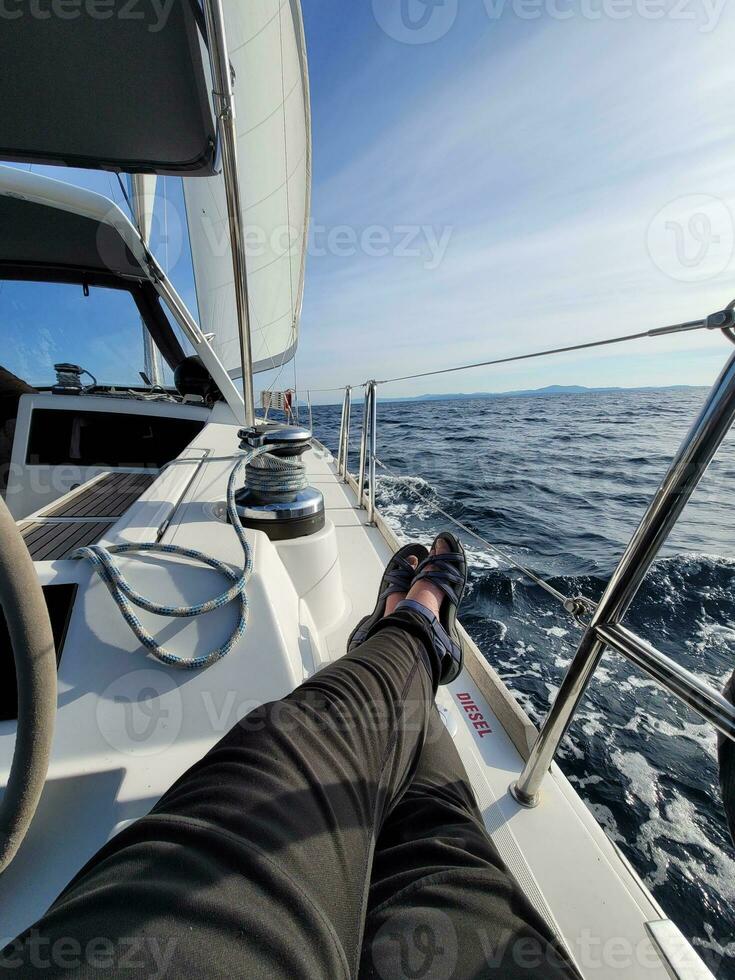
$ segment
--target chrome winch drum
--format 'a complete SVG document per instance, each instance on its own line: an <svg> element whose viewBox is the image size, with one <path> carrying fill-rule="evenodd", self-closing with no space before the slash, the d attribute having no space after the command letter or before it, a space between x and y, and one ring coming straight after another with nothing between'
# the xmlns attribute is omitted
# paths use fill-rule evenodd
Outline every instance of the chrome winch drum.
<svg viewBox="0 0 735 980"><path fill-rule="evenodd" d="M260 461L266 461L271 457L289 464L292 472L301 472L303 485L290 489L288 478L282 480L275 462L272 468L257 468L258 460L246 468L246 484L236 495L236 508L242 526L264 531L271 540L286 540L310 535L322 529L325 523L324 499L322 493L306 484L306 477L301 458L311 445L311 433L308 428L277 423L259 423L253 428L240 430L241 448L248 449L272 445L273 449Z"/></svg>

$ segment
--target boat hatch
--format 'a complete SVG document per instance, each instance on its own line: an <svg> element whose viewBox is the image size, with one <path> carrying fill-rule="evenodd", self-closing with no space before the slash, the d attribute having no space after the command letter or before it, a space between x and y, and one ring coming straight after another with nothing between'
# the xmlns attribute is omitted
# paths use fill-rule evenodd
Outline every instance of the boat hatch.
<svg viewBox="0 0 735 980"><path fill-rule="evenodd" d="M33 559L47 561L68 558L79 548L96 543L113 528L117 521L154 481L156 473L126 473L114 472L104 474L21 524L21 533Z"/></svg>

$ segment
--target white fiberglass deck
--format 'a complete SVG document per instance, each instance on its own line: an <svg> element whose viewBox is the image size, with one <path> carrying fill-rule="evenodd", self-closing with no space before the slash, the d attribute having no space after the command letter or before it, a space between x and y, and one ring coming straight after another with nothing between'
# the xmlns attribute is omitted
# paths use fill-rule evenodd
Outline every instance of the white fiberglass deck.
<svg viewBox="0 0 735 980"><path fill-rule="evenodd" d="M233 723L259 703L281 697L324 664L341 656L354 622L372 608L379 579L392 550L384 530L368 525L351 489L337 479L332 457L318 446L305 457L311 481L325 496L328 523L319 534L289 542L271 543L262 533L248 533L254 549L254 573L249 587L250 621L247 633L228 657L201 673L168 669L144 655L102 583L83 564L66 560L36 563L42 583L77 581L79 589L64 648L59 675L59 710L49 779L31 832L14 863L0 878L0 939L9 939L40 915L85 861L125 823L147 812L171 783L224 734ZM664 916L555 766L545 784L541 806L531 811L520 809L507 792L523 761L482 692L498 681L478 663L438 696L439 705L463 758L492 838L529 898L564 938L587 977L637 980L669 977L648 937L646 925ZM207 425L179 460L164 471L109 533L107 540L153 540L159 528L167 527L162 541L199 549L239 567L243 557L234 532L222 519L225 484L237 447L237 428L224 419ZM157 557L122 561L133 586L160 601L192 603L222 590L217 574L187 561ZM229 607L193 621L171 621L141 614L165 646L184 656L220 645L236 621L236 610ZM0 788L7 778L14 742L14 723L0 723Z"/></svg>

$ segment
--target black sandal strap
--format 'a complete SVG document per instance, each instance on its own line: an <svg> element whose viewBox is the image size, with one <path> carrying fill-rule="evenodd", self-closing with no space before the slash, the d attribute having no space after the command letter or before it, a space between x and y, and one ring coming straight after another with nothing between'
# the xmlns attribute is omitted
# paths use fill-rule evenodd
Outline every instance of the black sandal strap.
<svg viewBox="0 0 735 980"><path fill-rule="evenodd" d="M394 593L408 593L416 570L407 559L414 556L420 563L427 554L426 547L415 542L404 546L391 558L384 572L375 606L372 613L362 619L355 628L348 639L348 650L352 650L363 642L384 615L387 598Z"/></svg>
<svg viewBox="0 0 735 980"><path fill-rule="evenodd" d="M395 612L406 609L416 612L426 619L431 630L434 649L440 659L440 663L444 664L446 657L456 661L461 658L461 647L450 635L441 623L438 617L427 607L415 600L406 599L397 604Z"/></svg>
<svg viewBox="0 0 735 980"><path fill-rule="evenodd" d="M445 552L438 554L431 554L421 562L413 578L414 582L421 580L427 580L441 589L450 601L457 605L459 604L459 598L457 587L462 587L465 581L466 573L466 559L463 553L455 552Z"/></svg>
<svg viewBox="0 0 735 980"><path fill-rule="evenodd" d="M416 570L403 556L396 555L392 560L385 572L383 578L383 583L388 586L381 593L381 600L386 598L391 594L398 592L408 592L411 586Z"/></svg>

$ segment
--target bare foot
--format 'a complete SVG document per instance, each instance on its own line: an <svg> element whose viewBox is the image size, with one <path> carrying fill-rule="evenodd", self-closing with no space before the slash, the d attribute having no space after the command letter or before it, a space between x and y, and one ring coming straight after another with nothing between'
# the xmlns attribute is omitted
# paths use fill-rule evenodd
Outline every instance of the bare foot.
<svg viewBox="0 0 735 980"><path fill-rule="evenodd" d="M414 583L408 593L407 598L416 601L427 608L438 617L442 602L446 594L437 586L433 584L428 580L423 579ZM451 551L449 542L442 538L438 538L432 548L431 554L441 554Z"/></svg>
<svg viewBox="0 0 735 980"><path fill-rule="evenodd" d="M399 602L404 600L406 598L406 594L400 593L392 593L386 600L385 616L390 615L395 609ZM418 559L414 556L410 556L406 559L414 569L418 567Z"/></svg>

